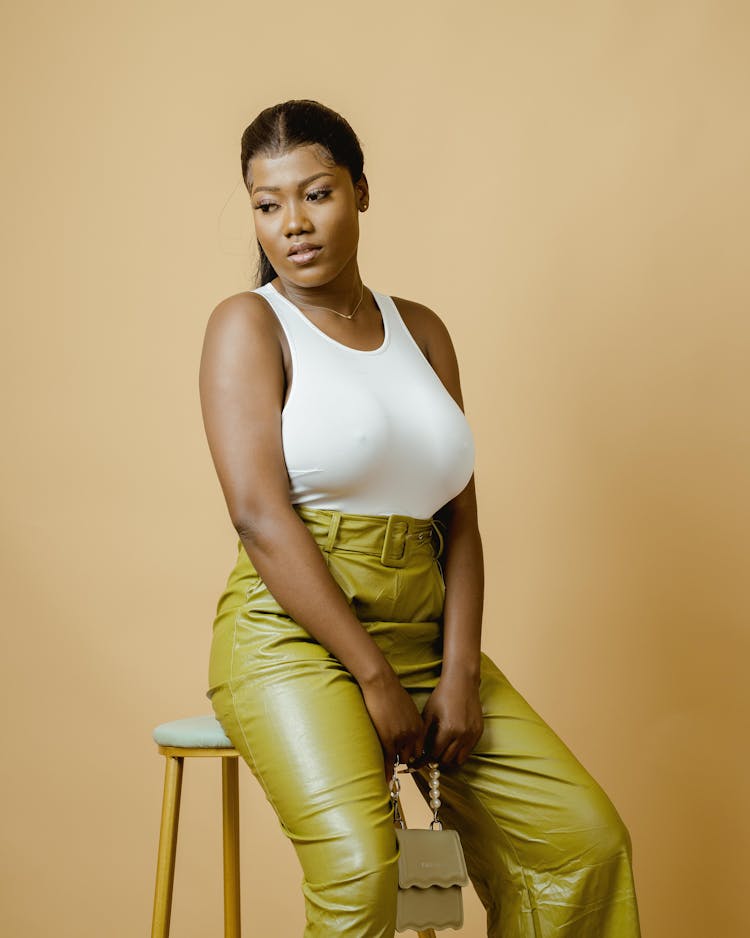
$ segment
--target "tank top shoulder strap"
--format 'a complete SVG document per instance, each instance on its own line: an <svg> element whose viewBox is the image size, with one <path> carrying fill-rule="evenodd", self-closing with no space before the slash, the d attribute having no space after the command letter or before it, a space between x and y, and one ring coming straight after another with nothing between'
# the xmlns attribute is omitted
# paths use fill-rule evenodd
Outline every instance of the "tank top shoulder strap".
<svg viewBox="0 0 750 938"><path fill-rule="evenodd" d="M280 321L288 338L298 332L301 323L299 321L299 315L271 285L267 283L251 291L264 297L270 305L277 317Z"/></svg>
<svg viewBox="0 0 750 938"><path fill-rule="evenodd" d="M424 356L391 295L379 293L373 290L384 317L387 320L391 336L391 344L400 346L406 352L417 352L420 358Z"/></svg>

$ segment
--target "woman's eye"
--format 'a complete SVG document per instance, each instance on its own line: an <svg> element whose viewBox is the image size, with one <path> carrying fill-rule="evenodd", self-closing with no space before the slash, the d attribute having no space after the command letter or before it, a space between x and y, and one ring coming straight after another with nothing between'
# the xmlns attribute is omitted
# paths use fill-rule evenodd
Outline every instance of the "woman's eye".
<svg viewBox="0 0 750 938"><path fill-rule="evenodd" d="M312 190L308 193L308 197L315 196L314 201L318 201L326 196L331 192L331 188L322 188L318 189Z"/></svg>
<svg viewBox="0 0 750 938"><path fill-rule="evenodd" d="M306 194L308 199L312 201L319 201L329 195L332 190L329 188L318 188L320 189L311 190ZM266 215L275 207L277 207L277 203L266 201L257 204L255 208Z"/></svg>

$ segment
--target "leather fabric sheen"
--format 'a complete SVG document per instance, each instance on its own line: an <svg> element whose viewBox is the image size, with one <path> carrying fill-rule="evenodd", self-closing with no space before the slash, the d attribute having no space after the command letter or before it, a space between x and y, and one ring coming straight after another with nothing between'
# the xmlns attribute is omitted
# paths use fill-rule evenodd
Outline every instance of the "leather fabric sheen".
<svg viewBox="0 0 750 938"><path fill-rule="evenodd" d="M237 560L218 603L210 652L208 696L221 726L258 779L302 865L306 914L305 938L393 938L398 884L397 844L381 747L358 686L349 672L281 608L255 569L240 540ZM487 912L488 938L640 938L629 832L606 793L488 656L482 654L480 694L485 718L484 732L469 760L461 768L441 768L441 817L445 827L459 830L471 881ZM442 617L445 587L439 556L442 544L438 524L431 518L367 516L294 505L363 626L372 635L420 710L439 680L442 658ZM427 769L413 776L424 797L429 798Z"/></svg>

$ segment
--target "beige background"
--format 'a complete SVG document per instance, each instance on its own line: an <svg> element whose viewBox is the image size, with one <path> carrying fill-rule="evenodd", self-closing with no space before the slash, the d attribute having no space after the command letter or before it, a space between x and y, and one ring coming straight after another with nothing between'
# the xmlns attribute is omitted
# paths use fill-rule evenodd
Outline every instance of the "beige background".
<svg viewBox="0 0 750 938"><path fill-rule="evenodd" d="M290 97L314 97L343 112L361 137L372 192L359 254L367 285L430 304L447 322L459 355L467 412L478 442L476 474L487 569L485 648L606 789L631 831L644 937L689 938L747 933L748 809L748 553L750 505L748 210L750 14L741 2L350 3L37 2L6 6L2 33L4 310L2 320L4 685L6 704L1 932L8 935L131 938L149 933L163 765L149 734L156 723L211 710L204 695L212 618L237 546L204 439L196 386L205 319L219 299L253 286L250 217L239 179L239 135L261 108ZM221 934L219 773L212 761L186 766L172 933L179 938ZM296 859L250 774L242 771L243 897L246 935L300 935L303 910ZM466 937L484 935L478 900L468 896Z"/></svg>

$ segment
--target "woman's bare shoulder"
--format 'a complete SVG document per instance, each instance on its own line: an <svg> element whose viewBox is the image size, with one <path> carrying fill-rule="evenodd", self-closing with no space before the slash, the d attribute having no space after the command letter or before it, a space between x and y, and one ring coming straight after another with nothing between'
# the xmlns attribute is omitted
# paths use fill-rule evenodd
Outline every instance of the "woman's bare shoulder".
<svg viewBox="0 0 750 938"><path fill-rule="evenodd" d="M218 328L227 326L236 323L238 327L244 324L250 327L272 326L276 318L267 300L257 292L251 291L242 291L226 297L218 302L212 310L208 320L208 328Z"/></svg>
<svg viewBox="0 0 750 938"><path fill-rule="evenodd" d="M288 358L287 342L280 323L270 304L263 296L251 291L245 291L228 296L218 302L209 315L205 331L205 349L221 349L227 351L244 347L249 355L253 354L252 350L256 349L256 354L271 356L275 361L278 352L284 361Z"/></svg>
<svg viewBox="0 0 750 938"><path fill-rule="evenodd" d="M278 319L264 298L256 293L247 291L229 296L218 302L209 315L205 330L201 360L201 381L229 381L229 375L234 376L232 380L246 386L260 382L270 383L275 388L284 382L284 360L286 355Z"/></svg>

